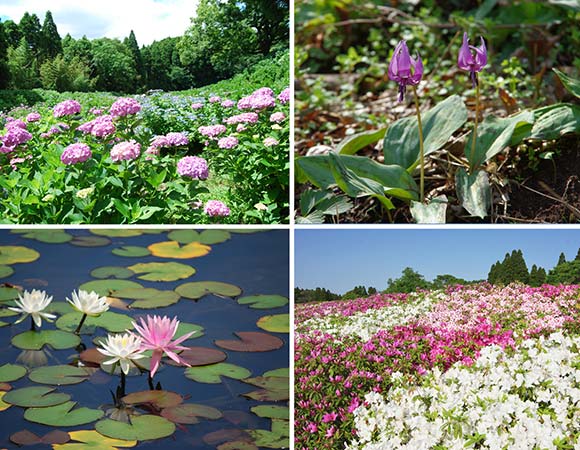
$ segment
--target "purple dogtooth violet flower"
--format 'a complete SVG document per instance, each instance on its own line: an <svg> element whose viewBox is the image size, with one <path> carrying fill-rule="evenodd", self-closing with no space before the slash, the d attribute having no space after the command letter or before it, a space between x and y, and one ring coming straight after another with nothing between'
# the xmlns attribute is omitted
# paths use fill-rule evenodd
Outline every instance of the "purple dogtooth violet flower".
<svg viewBox="0 0 580 450"><path fill-rule="evenodd" d="M415 86L419 84L423 74L423 66L421 58L417 52L417 59L411 58L406 42L403 40L396 45L388 70L388 77L399 84L399 90L398 101L403 101L407 85Z"/></svg>
<svg viewBox="0 0 580 450"><path fill-rule="evenodd" d="M487 51L483 37L481 37L481 46L477 47L469 45L469 39L466 32L464 32L462 45L459 51L458 58L458 67L463 70L469 71L473 86L475 88L478 82L477 79L476 72L480 72L487 63ZM475 51L473 54L471 50Z"/></svg>

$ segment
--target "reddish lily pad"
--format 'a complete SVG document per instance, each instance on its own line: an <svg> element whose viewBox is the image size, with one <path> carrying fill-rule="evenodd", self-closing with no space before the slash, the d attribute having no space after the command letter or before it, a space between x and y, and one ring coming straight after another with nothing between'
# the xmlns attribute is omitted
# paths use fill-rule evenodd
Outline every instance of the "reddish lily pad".
<svg viewBox="0 0 580 450"><path fill-rule="evenodd" d="M250 308L257 309L268 309L280 307L284 306L289 303L287 298L279 295L256 295L252 296L248 296L237 299L239 305L250 305Z"/></svg>
<svg viewBox="0 0 580 450"><path fill-rule="evenodd" d="M80 337L72 333L59 330L43 330L41 331L29 331L21 333L13 337L11 341L14 346L24 350L39 350L46 345L58 350L76 347L80 342Z"/></svg>
<svg viewBox="0 0 580 450"><path fill-rule="evenodd" d="M221 377L224 376L229 378L241 380L251 376L251 371L243 367L227 363L221 363L197 367L190 367L185 370L185 376L188 378L201 383L216 384L221 383L222 381Z"/></svg>
<svg viewBox="0 0 580 450"><path fill-rule="evenodd" d="M199 423L199 417L215 420L220 419L224 415L217 409L209 406L197 404L182 404L176 406L163 409L161 416L175 423L186 424L192 424Z"/></svg>
<svg viewBox="0 0 580 450"><path fill-rule="evenodd" d="M263 352L276 350L280 348L284 345L284 342L279 338L269 334L260 332L236 332L235 335L238 336L239 340L216 340L214 344L227 350L245 352Z"/></svg>
<svg viewBox="0 0 580 450"><path fill-rule="evenodd" d="M3 399L7 403L22 407L41 407L58 405L70 400L70 395L63 393L52 393L55 389L55 388L44 386L33 386L14 390L7 392Z"/></svg>
<svg viewBox="0 0 580 450"><path fill-rule="evenodd" d="M31 371L29 379L37 383L55 385L68 385L81 383L90 377L90 369L65 365L58 365L54 366L39 367Z"/></svg>
<svg viewBox="0 0 580 450"><path fill-rule="evenodd" d="M124 279L129 278L136 274L131 270L125 267L113 266L103 266L95 269L91 271L91 276L95 278L104 279L113 278L120 279Z"/></svg>
<svg viewBox="0 0 580 450"><path fill-rule="evenodd" d="M0 382L9 382L17 380L21 378L26 374L27 370L25 367L19 365L9 364L5 364L2 366L0 366Z"/></svg>
<svg viewBox="0 0 580 450"><path fill-rule="evenodd" d="M106 280L95 280L87 282L81 285L79 289L89 292L93 291L97 293L102 296L111 296L113 292L126 289L142 288L142 285L136 282L129 280L120 280L108 279Z"/></svg>
<svg viewBox="0 0 580 450"><path fill-rule="evenodd" d="M81 247L100 247L107 246L111 244L111 240L105 237L99 236L75 236L73 240L71 240L69 244Z"/></svg>
<svg viewBox="0 0 580 450"><path fill-rule="evenodd" d="M176 281L180 279L186 279L192 276L196 271L196 269L188 265L175 262L153 262L149 263L140 263L128 267L129 270L135 273L140 274L139 279L151 281Z"/></svg>
<svg viewBox="0 0 580 450"><path fill-rule="evenodd" d="M148 256L152 253L146 248L137 246L123 246L112 250L112 253L118 256L129 257L141 257Z"/></svg>
<svg viewBox="0 0 580 450"><path fill-rule="evenodd" d="M160 409L172 407L179 405L183 402L183 397L177 393L159 390L151 390L145 391L135 392L127 395L122 399L124 403L133 405L140 404L147 404L152 406L159 410Z"/></svg>
<svg viewBox="0 0 580 450"><path fill-rule="evenodd" d="M203 441L208 445L212 446L216 446L223 443L234 441L238 441L251 442L253 441L250 435L242 430L237 428L233 429L224 429L209 433L203 436Z"/></svg>
<svg viewBox="0 0 580 450"><path fill-rule="evenodd" d="M27 263L32 262L38 259L41 255L37 251L26 247L20 246L0 246L0 265L9 265L17 263Z"/></svg>
<svg viewBox="0 0 580 450"><path fill-rule="evenodd" d="M188 259L205 256L211 251L211 247L198 242L194 242L181 246L177 241L166 241L149 245L148 248L152 255L164 258Z"/></svg>
<svg viewBox="0 0 580 450"><path fill-rule="evenodd" d="M128 440L112 439L104 436L94 430L80 430L68 432L70 439L76 442L62 445L53 445L53 450L83 450L87 448L98 450L117 450L118 447L133 447L137 444L137 440Z"/></svg>
<svg viewBox="0 0 580 450"><path fill-rule="evenodd" d="M179 354L180 358L186 361L192 367L209 365L221 362L226 360L227 356L225 353L219 350L205 347L190 347ZM172 360L168 360L167 363L171 365L179 365Z"/></svg>
<svg viewBox="0 0 580 450"><path fill-rule="evenodd" d="M220 297L231 298L236 297L242 293L242 290L238 287L234 285L222 282L208 281L202 282L191 282L182 284L175 289L178 294L185 298L197 300L208 294L212 294Z"/></svg>
<svg viewBox="0 0 580 450"><path fill-rule="evenodd" d="M99 367L102 362L109 358L100 352L95 348L89 348L80 353L79 357L81 361L83 361L86 365L94 367Z"/></svg>
<svg viewBox="0 0 580 450"><path fill-rule="evenodd" d="M177 303L181 297L174 290L160 290L152 288L146 288L140 287L138 288L131 288L118 290L113 292L113 296L121 298L135 300L131 303L130 308L151 309L168 306Z"/></svg>
<svg viewBox="0 0 580 450"><path fill-rule="evenodd" d="M58 427L63 426L74 426L81 425L99 420L104 414L102 410L91 409L83 407L74 409L77 402L69 401L55 406L36 408L28 408L24 414L24 418L29 421L46 425Z"/></svg>
<svg viewBox="0 0 580 450"><path fill-rule="evenodd" d="M290 323L289 314L280 314L276 315L270 315L261 317L258 321L257 324L258 327L266 331L280 333L289 333L290 329Z"/></svg>
<svg viewBox="0 0 580 450"><path fill-rule="evenodd" d="M168 238L181 244L188 244L193 242L197 242L208 245L211 245L224 242L231 238L231 235L228 231L215 229L210 229L199 232L195 230L189 230L184 229L180 230L176 230L172 231L168 234Z"/></svg>
<svg viewBox="0 0 580 450"><path fill-rule="evenodd" d="M98 432L105 436L117 439L134 440L141 441L153 439L157 439L172 435L175 430L175 424L165 418L153 415L143 415L139 416L135 416L131 418L131 423L125 423L113 420L107 419L102 420L96 423L95 427Z"/></svg>
<svg viewBox="0 0 580 450"><path fill-rule="evenodd" d="M257 446L251 442L241 441L230 441L232 442L227 442L220 445L216 447L216 450L260 450Z"/></svg>
<svg viewBox="0 0 580 450"><path fill-rule="evenodd" d="M50 445L57 444L63 444L69 441L70 437L68 433L60 430L54 430L41 437L28 430L22 430L11 435L9 440L18 445L24 446L40 444Z"/></svg>

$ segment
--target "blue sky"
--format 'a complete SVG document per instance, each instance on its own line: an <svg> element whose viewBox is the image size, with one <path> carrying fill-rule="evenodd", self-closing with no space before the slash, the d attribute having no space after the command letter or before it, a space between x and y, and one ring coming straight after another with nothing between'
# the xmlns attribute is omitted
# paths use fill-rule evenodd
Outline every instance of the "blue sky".
<svg viewBox="0 0 580 450"><path fill-rule="evenodd" d="M373 286L380 290L386 288L388 278L398 278L405 267L411 267L430 280L439 274L450 274L467 279L486 279L490 265L514 249L521 249L529 268L534 264L550 269L557 263L560 252L564 252L569 260L574 258L580 246L580 229L520 229L365 229L296 229L295 234L295 286L303 288L324 287L340 295L358 285Z"/></svg>
<svg viewBox="0 0 580 450"><path fill-rule="evenodd" d="M134 29L139 45L149 44L155 40L182 35L190 24L190 18L194 15L198 0L48 0L0 0L0 16L4 21L8 18L18 23L25 12L36 13L42 23L47 10L51 10L55 22L62 38L69 32L74 38L79 38L85 35L89 38L109 37L122 39L130 34L130 29Z"/></svg>

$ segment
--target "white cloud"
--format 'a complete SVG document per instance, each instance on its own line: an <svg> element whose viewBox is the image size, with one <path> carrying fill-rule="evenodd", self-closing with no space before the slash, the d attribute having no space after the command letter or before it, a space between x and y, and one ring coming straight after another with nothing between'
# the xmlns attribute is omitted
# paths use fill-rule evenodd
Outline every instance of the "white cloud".
<svg viewBox="0 0 580 450"><path fill-rule="evenodd" d="M51 11L61 37L69 33L75 38L79 38L85 35L89 38L107 37L123 39L128 36L131 29L135 32L139 45L147 45L155 40L182 35L190 24L190 19L194 14L199 0L66 0L0 0L1 17L7 17L18 23L25 12L37 14L42 24L46 10Z"/></svg>

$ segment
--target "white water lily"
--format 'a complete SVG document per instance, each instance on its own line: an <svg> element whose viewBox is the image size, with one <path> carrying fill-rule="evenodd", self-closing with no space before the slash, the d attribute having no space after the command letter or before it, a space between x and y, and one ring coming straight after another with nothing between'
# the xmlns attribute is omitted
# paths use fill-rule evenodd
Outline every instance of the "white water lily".
<svg viewBox="0 0 580 450"><path fill-rule="evenodd" d="M131 365L134 365L133 360L140 359L145 357L141 348L141 339L129 333L123 333L125 334L108 335L106 341L100 344L103 348L97 348L98 351L105 355L113 358L102 363L104 364L110 365L119 362L124 375L128 373Z"/></svg>
<svg viewBox="0 0 580 450"><path fill-rule="evenodd" d="M109 305L105 297L100 297L99 294L93 291L89 292L79 289L78 294L74 290L72 293L72 300L67 298L67 301L78 311L90 316L98 316L109 309Z"/></svg>
<svg viewBox="0 0 580 450"><path fill-rule="evenodd" d="M46 291L32 290L32 292L24 291L24 293L19 295L19 300L15 300L17 307L10 307L9 309L16 312L22 313L22 316L14 323L20 323L29 315L31 316L36 326L40 327L42 323L42 318L48 321L57 317L54 315L42 311L52 302L52 296L48 296Z"/></svg>

